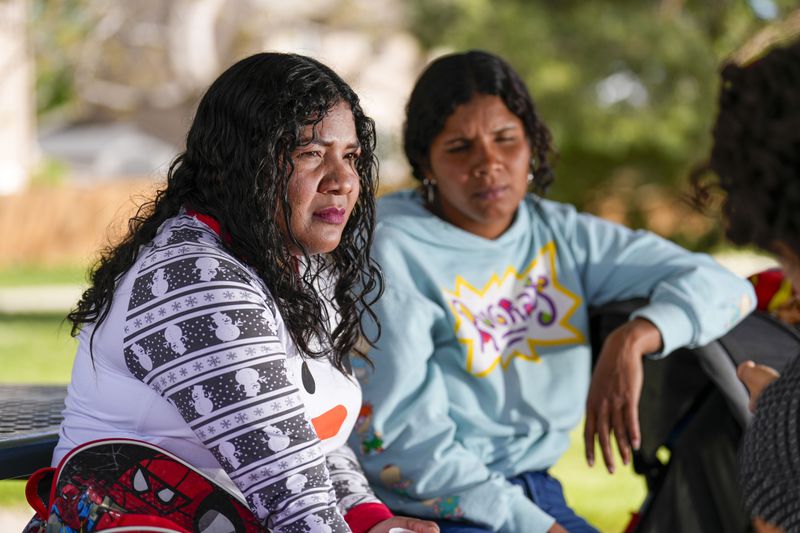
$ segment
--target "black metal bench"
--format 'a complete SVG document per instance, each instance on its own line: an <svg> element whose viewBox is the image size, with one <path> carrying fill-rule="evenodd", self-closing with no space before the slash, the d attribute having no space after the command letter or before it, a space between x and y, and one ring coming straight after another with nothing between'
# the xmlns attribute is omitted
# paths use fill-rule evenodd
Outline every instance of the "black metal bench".
<svg viewBox="0 0 800 533"><path fill-rule="evenodd" d="M22 385L0 384L0 479L25 478L40 468L50 465L53 450L58 440L58 432L67 389L65 385Z"/></svg>

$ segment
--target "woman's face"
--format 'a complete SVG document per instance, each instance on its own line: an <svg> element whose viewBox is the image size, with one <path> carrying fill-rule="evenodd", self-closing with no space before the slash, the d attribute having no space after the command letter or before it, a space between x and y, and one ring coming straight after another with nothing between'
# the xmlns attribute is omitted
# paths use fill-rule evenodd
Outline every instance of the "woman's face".
<svg viewBox="0 0 800 533"><path fill-rule="evenodd" d="M293 234L311 255L331 252L338 246L345 226L358 198L360 187L359 177L355 165L361 151L356 131L354 118L348 103L337 103L316 127L308 126L303 130L299 145L292 154L294 169L288 181L288 199L292 210L290 222ZM279 214L278 223L283 226L283 216ZM300 250L291 250L295 254L299 254Z"/></svg>
<svg viewBox="0 0 800 533"><path fill-rule="evenodd" d="M510 226L517 209L527 190L527 177L530 167L531 151L522 121L508 109L500 96L477 94L470 101L457 107L447 119L441 132L434 138L429 151L430 168L426 173L427 178L436 182L434 208L439 216L465 230L488 239L496 239Z"/></svg>

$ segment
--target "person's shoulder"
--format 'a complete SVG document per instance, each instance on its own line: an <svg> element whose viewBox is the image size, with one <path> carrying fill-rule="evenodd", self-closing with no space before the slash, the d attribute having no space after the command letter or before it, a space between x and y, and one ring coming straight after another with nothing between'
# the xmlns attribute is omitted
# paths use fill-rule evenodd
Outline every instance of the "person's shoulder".
<svg viewBox="0 0 800 533"><path fill-rule="evenodd" d="M568 216L574 216L579 213L577 209L573 204L549 199L533 194L526 194L524 202L528 209L550 216L557 216L561 217Z"/></svg>
<svg viewBox="0 0 800 533"><path fill-rule="evenodd" d="M403 190L382 196L377 200L376 233L376 243L390 244L399 240L412 239L427 225L433 216L424 206L418 194L412 190Z"/></svg>
<svg viewBox="0 0 800 533"><path fill-rule="evenodd" d="M139 285L144 285L157 297L162 290L166 294L168 289L180 288L200 290L223 283L232 287L238 285L259 291L261 287L257 281L257 276L223 246L221 239L209 228L191 216L179 215L168 220L162 225L153 241L142 250L137 261L133 285L134 293Z"/></svg>
<svg viewBox="0 0 800 533"><path fill-rule="evenodd" d="M419 194L412 189L407 189L385 194L379 197L376 203L377 220L380 222L390 222L399 218L410 216L421 215L427 213L421 201Z"/></svg>
<svg viewBox="0 0 800 533"><path fill-rule="evenodd" d="M584 218L591 215L579 212L573 204L548 199L532 194L527 194L522 204L529 212L531 220L542 222L547 226L553 229L557 228L574 227L578 219Z"/></svg>
<svg viewBox="0 0 800 533"><path fill-rule="evenodd" d="M552 225L572 228L579 226L600 231L619 229L625 225L586 211L580 211L574 204L546 199L533 195L528 195L526 199L530 209L534 210L538 218L548 220Z"/></svg>

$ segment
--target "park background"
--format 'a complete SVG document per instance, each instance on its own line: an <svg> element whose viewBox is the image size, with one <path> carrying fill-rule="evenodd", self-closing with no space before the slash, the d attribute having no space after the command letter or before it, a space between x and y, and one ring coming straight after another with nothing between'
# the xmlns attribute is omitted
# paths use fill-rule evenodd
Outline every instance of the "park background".
<svg viewBox="0 0 800 533"><path fill-rule="evenodd" d="M547 195L614 221L652 230L693 250L708 251L743 276L773 263L723 243L718 219L697 213L687 201L689 171L706 157L716 106L719 67L724 60L751 61L770 45L800 33L800 11L795 0L303 0L135 0L0 0L0 382L67 383L75 346L63 317L78 297L99 248L118 238L137 205L162 184L171 159L179 152L202 90L227 66L249 54L265 50L298 52L318 58L339 72L361 96L365 110L377 121L382 192L412 185L400 142L405 101L419 71L434 57L452 51L481 48L504 56L526 80L543 119L551 128L559 155L555 183ZM554 470L565 484L568 501L605 532L621 531L646 494L643 482L627 469L613 476L585 466L577 427L572 448ZM20 481L0 481L0 530L19 530L28 515Z"/></svg>

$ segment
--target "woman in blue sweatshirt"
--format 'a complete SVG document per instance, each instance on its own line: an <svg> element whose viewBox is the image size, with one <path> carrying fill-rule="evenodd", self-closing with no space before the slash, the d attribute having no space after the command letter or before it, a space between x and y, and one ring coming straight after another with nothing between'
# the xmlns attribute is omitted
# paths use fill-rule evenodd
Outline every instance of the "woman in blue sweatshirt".
<svg viewBox="0 0 800 533"><path fill-rule="evenodd" d="M639 442L637 406L642 384L642 356L663 356L680 347L702 345L726 332L753 308L752 287L704 255L692 254L650 233L631 230L576 211L572 206L544 200L528 191L542 192L554 179L549 160L553 151L550 133L539 118L523 81L501 58L475 51L442 57L431 64L417 82L407 107L405 150L421 189L394 194L379 201L377 230L373 253L385 274L385 293L375 308L382 335L370 354L375 369L360 369L364 403L351 442L380 497L399 512L438 519L442 531L479 532L595 531L565 504L560 484L546 473L568 447L570 430L585 416L586 458L592 465L596 438L608 469L614 471L610 434L614 434L626 464ZM587 307L630 297L647 297L651 302L609 336L592 375ZM374 334L376 326L370 320L364 331Z"/></svg>

